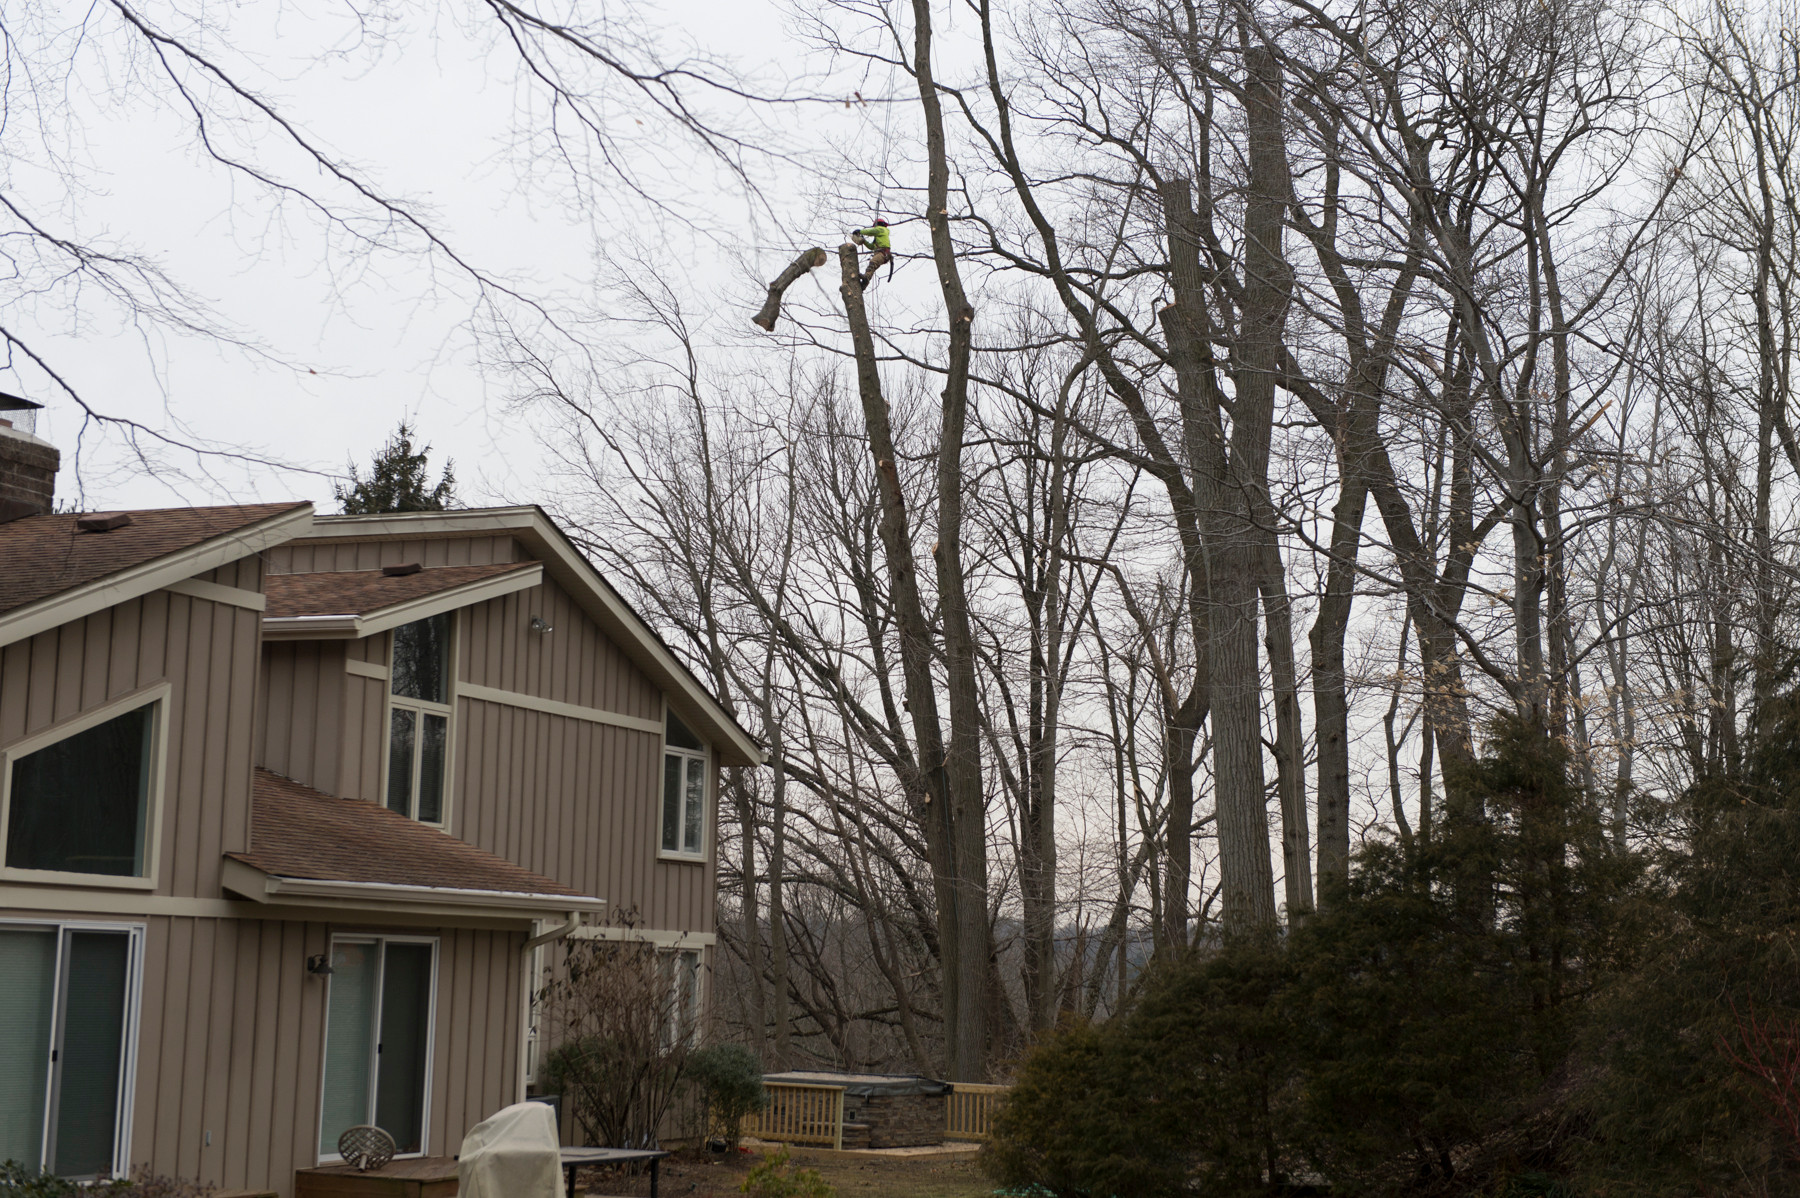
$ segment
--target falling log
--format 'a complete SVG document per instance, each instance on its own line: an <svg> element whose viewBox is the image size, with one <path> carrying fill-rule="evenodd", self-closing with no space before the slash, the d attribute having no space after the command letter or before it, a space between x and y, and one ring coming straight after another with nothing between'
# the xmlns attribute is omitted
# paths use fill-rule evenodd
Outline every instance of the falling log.
<svg viewBox="0 0 1800 1198"><path fill-rule="evenodd" d="M826 251L818 247L812 247L802 252L768 287L767 297L763 306L752 318L752 322L766 331L772 332L780 314L782 298L787 288L814 268L824 264L828 258Z"/></svg>

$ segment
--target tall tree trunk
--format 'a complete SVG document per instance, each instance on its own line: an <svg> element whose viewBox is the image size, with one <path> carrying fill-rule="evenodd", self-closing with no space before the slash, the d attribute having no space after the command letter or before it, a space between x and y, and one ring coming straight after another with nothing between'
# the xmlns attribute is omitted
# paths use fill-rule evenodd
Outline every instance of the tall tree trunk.
<svg viewBox="0 0 1800 1198"><path fill-rule="evenodd" d="M1281 245L1290 186L1282 121L1282 71L1275 53L1252 43L1247 29L1243 34L1248 158L1242 307L1231 367L1234 389L1229 476L1233 496L1212 578L1212 704L1223 923L1227 935L1256 935L1275 926L1261 734L1261 675L1257 650L1257 583L1262 542L1254 518L1267 497L1267 473L1276 381L1285 359L1283 339L1292 278Z"/></svg>
<svg viewBox="0 0 1800 1198"><path fill-rule="evenodd" d="M1273 528L1273 512L1266 514L1260 580L1266 624L1265 644L1269 658L1276 727L1275 750L1278 795L1282 824L1282 849L1284 868L1284 892L1289 923L1303 918L1315 907L1309 827L1305 797L1305 763L1293 638L1291 603L1285 586L1285 569Z"/></svg>
<svg viewBox="0 0 1800 1198"><path fill-rule="evenodd" d="M1030 1027L1035 1034L1053 1027L1059 1003L1055 950L1057 881L1056 808L1060 710L1063 688L1064 621L1062 581L1065 539L1068 535L1066 426L1060 401L1051 436L1046 496L1049 508L1046 544L1041 557L1025 546L1026 560L1039 562L1039 572L1029 602L1032 643L1028 773L1021 833L1021 898L1025 928L1025 987Z"/></svg>
<svg viewBox="0 0 1800 1198"><path fill-rule="evenodd" d="M786 861L787 771L780 740L774 740L771 746L771 841L769 859L769 895L768 912L770 951L770 1016L772 1027L770 1065L772 1071L784 1071L792 1066L790 1039L790 983L785 918L786 896L785 875Z"/></svg>
<svg viewBox="0 0 1800 1198"><path fill-rule="evenodd" d="M966 893L959 880L950 784L935 681L932 674L933 640L919 588L888 405L883 392L860 281L856 246L840 246L841 287L857 365L858 386L881 505L878 527L886 563L894 621L900 645L903 686L917 749L918 775L910 789L933 877L945 1009L943 1013L947 1054L952 1075L967 1056L963 1041L969 1029L958 1017L970 1000L979 1000L979 981L975 995L966 995L962 908ZM974 963L977 979L985 980L986 952ZM982 1029L978 1011L974 1030Z"/></svg>
<svg viewBox="0 0 1800 1198"><path fill-rule="evenodd" d="M950 731L946 769L955 935L958 939L956 974L945 1019L956 1024L950 1061L951 1081L980 1081L985 1077L987 1047L985 985L988 979L991 937L987 906L986 816L982 781L980 704L962 548L963 458L974 313L962 285L949 215L949 165L944 120L932 64L933 27L930 0L913 0L914 42L911 67L925 120L927 169L927 220L949 336L940 425L936 562Z"/></svg>
<svg viewBox="0 0 1800 1198"><path fill-rule="evenodd" d="M763 935L756 866L756 845L757 823L753 794L743 778L743 767L731 767L726 789L732 796L742 839L740 868L742 881L741 916L744 962L749 979L746 1016L750 1027L751 1047L760 1061L769 1062L769 1032L763 957Z"/></svg>
<svg viewBox="0 0 1800 1198"><path fill-rule="evenodd" d="M1358 472L1344 469L1344 454L1339 454L1340 491L1334 514L1325 586L1310 634L1317 769L1317 849L1318 903L1327 905L1335 891L1348 881L1350 844L1349 821L1350 785L1349 735L1345 643L1354 597L1356 559L1368 492Z"/></svg>

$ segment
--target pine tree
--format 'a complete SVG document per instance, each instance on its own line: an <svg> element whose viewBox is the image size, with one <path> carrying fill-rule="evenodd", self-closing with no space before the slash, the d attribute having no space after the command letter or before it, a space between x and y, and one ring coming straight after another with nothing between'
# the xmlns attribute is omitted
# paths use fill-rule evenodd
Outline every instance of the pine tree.
<svg viewBox="0 0 1800 1198"><path fill-rule="evenodd" d="M446 510L455 505L453 463L446 462L442 475L434 487L429 482L428 456L432 448L428 445L414 449L415 430L403 419L393 436L376 454L366 477L360 474L354 463L349 464L350 484L334 486L334 493L343 514L352 515Z"/></svg>

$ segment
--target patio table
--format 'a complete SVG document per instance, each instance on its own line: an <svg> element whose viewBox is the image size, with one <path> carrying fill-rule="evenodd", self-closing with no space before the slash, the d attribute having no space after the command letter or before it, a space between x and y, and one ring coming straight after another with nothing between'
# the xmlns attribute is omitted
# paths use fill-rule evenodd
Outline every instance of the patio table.
<svg viewBox="0 0 1800 1198"><path fill-rule="evenodd" d="M562 1147L560 1151L560 1159L567 1176L566 1198L573 1198L575 1192L576 1172L579 1166L648 1160L650 1163L650 1198L658 1198L658 1177L660 1160L670 1155L668 1150L628 1149L597 1147Z"/></svg>

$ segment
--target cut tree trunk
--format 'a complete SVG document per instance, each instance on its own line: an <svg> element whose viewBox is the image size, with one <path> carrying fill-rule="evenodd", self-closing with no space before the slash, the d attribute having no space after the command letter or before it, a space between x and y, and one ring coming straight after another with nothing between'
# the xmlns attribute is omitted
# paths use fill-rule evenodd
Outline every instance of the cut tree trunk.
<svg viewBox="0 0 1800 1198"><path fill-rule="evenodd" d="M813 269L826 263L830 257L822 247L811 247L800 254L768 287L766 299L761 309L751 318L753 323L769 332L773 331L781 312L781 305L786 289Z"/></svg>

